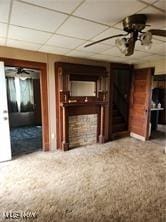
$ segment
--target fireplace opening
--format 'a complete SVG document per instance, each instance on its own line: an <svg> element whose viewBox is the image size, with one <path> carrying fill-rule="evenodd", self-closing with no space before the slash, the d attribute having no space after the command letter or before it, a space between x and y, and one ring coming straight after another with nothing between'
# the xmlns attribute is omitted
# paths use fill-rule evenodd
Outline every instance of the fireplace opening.
<svg viewBox="0 0 166 222"><path fill-rule="evenodd" d="M97 142L97 114L89 114L87 115L79 115L69 116L69 148L72 148L86 145L93 144Z"/></svg>

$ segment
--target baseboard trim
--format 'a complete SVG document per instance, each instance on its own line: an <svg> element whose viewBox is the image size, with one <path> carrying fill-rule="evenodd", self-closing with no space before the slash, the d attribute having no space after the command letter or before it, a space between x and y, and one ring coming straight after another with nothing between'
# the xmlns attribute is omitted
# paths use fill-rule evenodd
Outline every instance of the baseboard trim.
<svg viewBox="0 0 166 222"><path fill-rule="evenodd" d="M139 135L131 132L130 135L132 137L138 139L142 141L145 141L146 140L145 137Z"/></svg>

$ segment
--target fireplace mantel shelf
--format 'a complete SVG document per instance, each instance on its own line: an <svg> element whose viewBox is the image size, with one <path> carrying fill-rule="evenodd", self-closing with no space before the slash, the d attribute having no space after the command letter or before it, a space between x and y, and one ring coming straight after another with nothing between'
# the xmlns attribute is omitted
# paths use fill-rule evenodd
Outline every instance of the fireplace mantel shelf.
<svg viewBox="0 0 166 222"><path fill-rule="evenodd" d="M103 105L107 105L108 103L109 102L100 101L96 101L94 102L76 102L66 103L68 102L59 104L63 107L80 106L96 106L94 105L98 106Z"/></svg>

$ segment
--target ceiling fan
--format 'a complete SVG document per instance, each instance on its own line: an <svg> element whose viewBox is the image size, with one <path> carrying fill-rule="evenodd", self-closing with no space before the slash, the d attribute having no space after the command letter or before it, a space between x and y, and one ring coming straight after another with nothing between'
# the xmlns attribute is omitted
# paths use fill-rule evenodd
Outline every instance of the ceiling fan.
<svg viewBox="0 0 166 222"><path fill-rule="evenodd" d="M26 74L30 75L29 69L28 71L25 69L21 67L17 67L16 69L16 73L19 74Z"/></svg>
<svg viewBox="0 0 166 222"><path fill-rule="evenodd" d="M19 74L17 75L22 74L30 75L36 73L40 73L38 72L40 71L31 69L19 67L5 67L5 71L6 73L10 73Z"/></svg>
<svg viewBox="0 0 166 222"><path fill-rule="evenodd" d="M16 76L23 80L28 79L26 78L31 78L33 74L39 73L37 72L39 71L30 69L19 67L5 67L5 74L8 76Z"/></svg>
<svg viewBox="0 0 166 222"><path fill-rule="evenodd" d="M120 37L124 37L121 39L117 39L115 40L115 44L125 56L129 56L133 54L134 52L135 44L137 40L141 41L141 45L143 45L147 48L151 46L152 42L152 35L166 37L166 30L155 29L151 29L145 32L141 31L147 26L149 26L150 25L146 25L147 20L147 16L143 14L134 14L123 19L122 23L123 25L123 30L128 33L124 34L119 34L107 37L91 43L84 46L85 47L89 47L93 45L107 40L113 38Z"/></svg>

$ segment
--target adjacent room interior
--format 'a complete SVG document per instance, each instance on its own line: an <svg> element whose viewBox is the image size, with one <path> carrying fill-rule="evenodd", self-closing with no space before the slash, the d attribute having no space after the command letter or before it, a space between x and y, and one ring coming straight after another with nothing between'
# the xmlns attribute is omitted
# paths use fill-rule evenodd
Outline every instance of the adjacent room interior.
<svg viewBox="0 0 166 222"><path fill-rule="evenodd" d="M12 156L31 153L37 150L42 150L42 143L41 110L40 83L40 74L38 70L29 69L18 67L5 67L5 71L7 95L8 108L10 133L11 143Z"/></svg>
<svg viewBox="0 0 166 222"><path fill-rule="evenodd" d="M156 76L153 76L152 83L152 95L151 114L151 121L150 119L151 125L150 139L155 142L160 143L164 146L166 143L166 111L165 113L166 107L166 75L160 75Z"/></svg>

